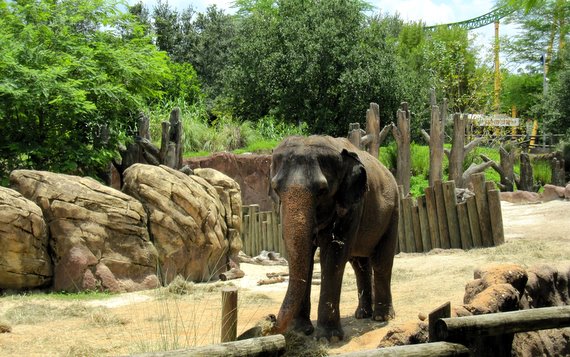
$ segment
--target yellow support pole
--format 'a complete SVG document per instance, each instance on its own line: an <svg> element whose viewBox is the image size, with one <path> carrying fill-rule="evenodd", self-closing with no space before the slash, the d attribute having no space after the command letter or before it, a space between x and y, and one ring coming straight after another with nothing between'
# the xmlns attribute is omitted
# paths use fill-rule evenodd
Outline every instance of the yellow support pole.
<svg viewBox="0 0 570 357"><path fill-rule="evenodd" d="M538 131L538 121L535 119L533 124L532 133L530 140L529 148L534 148L535 146L535 139L537 135Z"/></svg>

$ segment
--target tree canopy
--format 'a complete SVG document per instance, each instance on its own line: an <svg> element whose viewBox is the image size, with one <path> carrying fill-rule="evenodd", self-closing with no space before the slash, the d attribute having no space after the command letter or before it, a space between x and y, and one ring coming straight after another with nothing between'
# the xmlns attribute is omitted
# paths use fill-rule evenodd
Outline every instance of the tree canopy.
<svg viewBox="0 0 570 357"><path fill-rule="evenodd" d="M117 149L118 143L129 128L133 128L140 110L148 103L163 95L163 83L171 78L167 55L157 50L138 23L130 14L122 12L118 3L101 0L63 0L11 1L1 0L0 5L0 130L0 173L4 182L8 173L15 168L27 168L92 175L107 165Z"/></svg>

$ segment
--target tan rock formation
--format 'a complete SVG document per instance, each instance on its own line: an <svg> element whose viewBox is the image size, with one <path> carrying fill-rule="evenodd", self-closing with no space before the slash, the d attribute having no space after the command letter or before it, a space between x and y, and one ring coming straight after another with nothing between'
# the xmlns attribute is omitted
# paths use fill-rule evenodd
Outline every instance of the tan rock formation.
<svg viewBox="0 0 570 357"><path fill-rule="evenodd" d="M53 290L70 291L95 290L118 292L140 290L156 287L159 282L157 275L157 253L149 238L147 226L147 216L141 203L124 193L103 185L92 179L40 171L18 170L12 172L10 179L13 186L26 197L40 206L49 229L51 248L53 252L54 272Z"/></svg>
<svg viewBox="0 0 570 357"><path fill-rule="evenodd" d="M0 289L27 289L40 287L50 284L52 277L52 263L47 251L48 245L48 238L46 225L40 208L33 202L25 198L18 192L8 188L0 187L0 248Z"/></svg>

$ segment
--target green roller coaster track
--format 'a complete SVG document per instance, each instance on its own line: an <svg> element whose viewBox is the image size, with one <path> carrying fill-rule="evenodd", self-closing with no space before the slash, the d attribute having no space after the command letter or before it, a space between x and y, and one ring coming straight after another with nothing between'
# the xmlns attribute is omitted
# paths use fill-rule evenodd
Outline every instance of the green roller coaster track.
<svg viewBox="0 0 570 357"><path fill-rule="evenodd" d="M479 28L495 22L507 16L515 11L512 7L506 6L501 6L490 12L480 16L467 20L459 22L437 25L424 27L424 29L429 30L434 30L439 27L448 27L446 28L459 27L464 28L468 30L471 30Z"/></svg>

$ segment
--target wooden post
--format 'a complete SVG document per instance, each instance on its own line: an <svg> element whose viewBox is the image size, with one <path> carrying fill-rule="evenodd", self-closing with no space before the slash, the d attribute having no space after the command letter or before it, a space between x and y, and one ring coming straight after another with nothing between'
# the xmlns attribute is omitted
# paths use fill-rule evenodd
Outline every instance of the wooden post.
<svg viewBox="0 0 570 357"><path fill-rule="evenodd" d="M171 161L175 164L171 167L178 169L182 167L183 155L182 130L181 112L179 107L177 107L172 110L170 118L170 141L174 143L175 146L174 157Z"/></svg>
<svg viewBox="0 0 570 357"><path fill-rule="evenodd" d="M438 220L439 226L438 224L440 243L440 247L444 249L450 249L450 243L448 225L446 210L444 199L443 190L441 181L436 181L434 184L434 193L436 205Z"/></svg>
<svg viewBox="0 0 570 357"><path fill-rule="evenodd" d="M494 190L488 190L487 195L492 231L493 245L496 246L500 245L504 243L504 233L502 216L500 198L500 194L498 190L492 189Z"/></svg>
<svg viewBox="0 0 570 357"><path fill-rule="evenodd" d="M451 151L449 157L449 179L456 182L457 187L463 187L462 177L463 171L464 154L465 136L465 131L467 119L457 112L453 116L453 138Z"/></svg>
<svg viewBox="0 0 570 357"><path fill-rule="evenodd" d="M462 202L457 205L457 212L460 232L461 240L461 245L462 249L469 249L473 248L473 242L471 234L470 222L468 213L467 202Z"/></svg>
<svg viewBox="0 0 570 357"><path fill-rule="evenodd" d="M475 194L478 217L479 218L482 244L483 247L489 247L493 246L492 232L489 209L488 204L484 173L479 173L472 176L471 179Z"/></svg>
<svg viewBox="0 0 570 357"><path fill-rule="evenodd" d="M455 192L455 181L446 181L442 186L444 198L446 215L447 219L449 232L450 242L450 247L452 248L461 249L461 238L457 210L457 200Z"/></svg>
<svg viewBox="0 0 570 357"><path fill-rule="evenodd" d="M222 290L222 311L221 334L221 342L235 341L237 334L237 321L238 315L237 306L238 292L236 287L224 287Z"/></svg>
<svg viewBox="0 0 570 357"><path fill-rule="evenodd" d="M259 217L259 210L260 206L257 204L253 204L255 205L250 205L249 211L250 215L250 235L251 239L250 246L250 255L253 256L259 254L258 240L260 228Z"/></svg>
<svg viewBox="0 0 570 357"><path fill-rule="evenodd" d="M430 131L429 135L425 130L420 131L429 145L430 157L429 182L429 186L432 187L436 181L441 181L443 177L443 167L442 163L444 150L444 141L445 137L444 133L445 123L447 115L447 100L444 99L441 109L436 105L435 90L431 89L431 114Z"/></svg>
<svg viewBox="0 0 570 357"><path fill-rule="evenodd" d="M404 228L405 242L406 252L416 252L416 247L415 240L413 228L412 213L412 207L413 205L411 196L406 198L402 199L403 209L403 220Z"/></svg>
<svg viewBox="0 0 570 357"><path fill-rule="evenodd" d="M466 203L467 203L467 207L471 236L473 244L473 247L483 247L480 227L480 223L477 208L476 198L473 196L467 198Z"/></svg>
<svg viewBox="0 0 570 357"><path fill-rule="evenodd" d="M551 162L551 171L552 169L551 180L552 184L558 186L566 186L565 175L565 171L564 167L565 163L563 159L558 159L554 157Z"/></svg>
<svg viewBox="0 0 570 357"><path fill-rule="evenodd" d="M428 215L428 212L426 202L426 196L420 196L417 200L417 205L419 213L420 228L422 240L423 251L426 252L431 251L432 247Z"/></svg>
<svg viewBox="0 0 570 357"><path fill-rule="evenodd" d="M411 158L410 147L411 143L410 122L410 114L407 103L403 102L397 113L397 126L392 127L392 132L398 148L397 163L397 172L396 179L399 185L402 185L404 190L404 197L408 195L410 188L411 162Z"/></svg>
<svg viewBox="0 0 570 357"><path fill-rule="evenodd" d="M419 209L417 205L413 203L412 210L412 229L413 227L415 246L416 252L422 252L424 251L421 233L421 231L419 213Z"/></svg>
<svg viewBox="0 0 570 357"><path fill-rule="evenodd" d="M398 187L399 199L399 207L398 230L398 245L397 252L407 252L408 250L406 244L406 235L404 227L404 212L403 205L404 207L403 200L403 188L400 184Z"/></svg>
<svg viewBox="0 0 570 357"><path fill-rule="evenodd" d="M358 123L350 123L349 126L349 131L348 138L351 143L356 147L360 149L362 149L361 143L361 139L363 134L364 133L362 129L360 129L360 124Z"/></svg>
<svg viewBox="0 0 570 357"><path fill-rule="evenodd" d="M434 192L433 187L426 187L424 190L425 194L427 215L428 215L428 222L430 234L431 245L431 249L437 248L441 247L439 232L438 214L437 212L435 196Z"/></svg>
<svg viewBox="0 0 570 357"><path fill-rule="evenodd" d="M362 139L363 145L367 147L367 151L373 156L377 159L379 157L380 137L379 135L380 131L380 121L379 108L378 104L374 103L370 103L370 107L367 111L366 116L366 135Z"/></svg>
<svg viewBox="0 0 570 357"><path fill-rule="evenodd" d="M516 150L511 146L505 147L501 146L499 150L500 156L500 165L502 172L500 181L504 188L502 189L505 191L512 192L514 189L515 177L514 172L514 168L515 154Z"/></svg>
<svg viewBox="0 0 570 357"><path fill-rule="evenodd" d="M524 191L534 191L533 176L533 171L528 153L521 153L520 158L520 180L518 189Z"/></svg>
<svg viewBox="0 0 570 357"><path fill-rule="evenodd" d="M451 302L447 302L434 310L429 314L428 323L429 338L429 342L434 342L438 341L436 331L436 323L438 319L445 318L449 318L451 315Z"/></svg>

